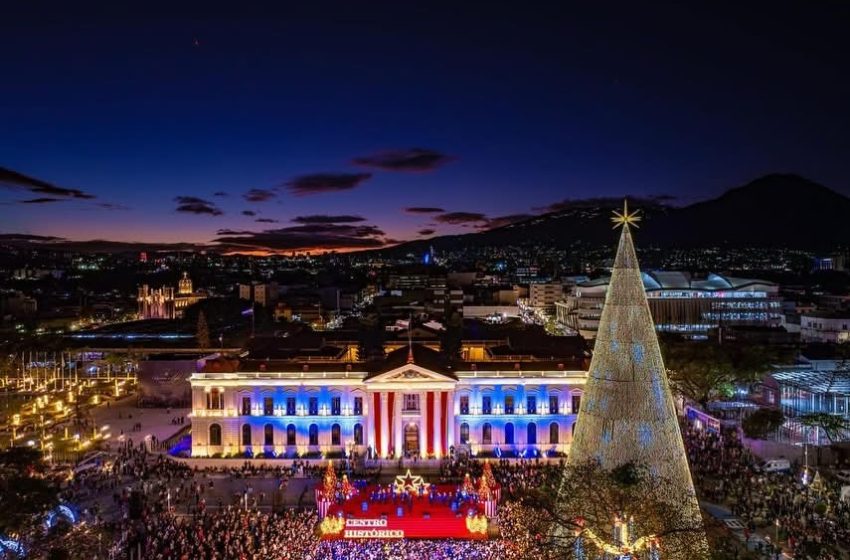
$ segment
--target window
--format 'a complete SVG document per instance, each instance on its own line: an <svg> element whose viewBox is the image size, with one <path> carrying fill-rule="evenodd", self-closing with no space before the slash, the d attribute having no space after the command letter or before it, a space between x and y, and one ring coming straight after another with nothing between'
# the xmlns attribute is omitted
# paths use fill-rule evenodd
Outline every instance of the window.
<svg viewBox="0 0 850 560"><path fill-rule="evenodd" d="M504 410L505 414L514 414L514 397L510 395L505 397L505 401Z"/></svg>
<svg viewBox="0 0 850 560"><path fill-rule="evenodd" d="M339 424L333 424L331 428L331 445L336 446L341 445L341 430Z"/></svg>
<svg viewBox="0 0 850 560"><path fill-rule="evenodd" d="M415 412L419 411L419 394L404 394L404 406L403 411L408 412L408 411Z"/></svg>
<svg viewBox="0 0 850 560"><path fill-rule="evenodd" d="M460 427L460 444L468 444L469 440L469 425L466 423L462 423Z"/></svg>
<svg viewBox="0 0 850 560"><path fill-rule="evenodd" d="M482 396L482 414L488 415L492 414L492 396Z"/></svg>
<svg viewBox="0 0 850 560"><path fill-rule="evenodd" d="M211 446L220 446L222 443L222 430L220 424L212 424L209 428L209 441Z"/></svg>
<svg viewBox="0 0 850 560"><path fill-rule="evenodd" d="M296 398L291 396L286 398L286 414L289 416L294 416L296 413Z"/></svg>
<svg viewBox="0 0 850 560"><path fill-rule="evenodd" d="M272 416L274 413L274 404L273 397L263 397L263 414L266 416Z"/></svg>
<svg viewBox="0 0 850 560"><path fill-rule="evenodd" d="M337 416L341 414L341 399L338 395L331 398L331 415Z"/></svg>
<svg viewBox="0 0 850 560"><path fill-rule="evenodd" d="M251 426L248 424L243 424L242 429L242 446L252 446L252 435Z"/></svg>
<svg viewBox="0 0 850 560"><path fill-rule="evenodd" d="M550 424L549 431L549 444L559 444L559 427L558 423L554 422Z"/></svg>
<svg viewBox="0 0 850 560"><path fill-rule="evenodd" d="M489 423L485 423L482 428L482 444L489 445L487 444L492 444L492 427Z"/></svg>
<svg viewBox="0 0 850 560"><path fill-rule="evenodd" d="M243 416L247 416L251 415L251 397L242 397L241 404L241 413Z"/></svg>
<svg viewBox="0 0 850 560"><path fill-rule="evenodd" d="M315 424L311 424L309 427L309 446L318 446L318 426Z"/></svg>
<svg viewBox="0 0 850 560"><path fill-rule="evenodd" d="M296 429L294 424L288 424L286 434L286 446L296 446Z"/></svg>
<svg viewBox="0 0 850 560"><path fill-rule="evenodd" d="M354 445L363 445L363 429L362 425L358 423L354 427Z"/></svg>
<svg viewBox="0 0 850 560"><path fill-rule="evenodd" d="M363 398L361 397L354 397L354 408L353 413L356 415L362 415L363 413Z"/></svg>
<svg viewBox="0 0 850 560"><path fill-rule="evenodd" d="M264 446L270 446L274 445L274 432L272 424L266 424L264 427Z"/></svg>
<svg viewBox="0 0 850 560"><path fill-rule="evenodd" d="M557 395L549 395L549 414L558 414L559 406L559 399Z"/></svg>
<svg viewBox="0 0 850 560"><path fill-rule="evenodd" d="M572 395L572 403L571 401L572 409L572 413L577 415L580 409L581 399L581 395Z"/></svg>
<svg viewBox="0 0 850 560"><path fill-rule="evenodd" d="M537 404L536 396L527 396L526 409L526 414L537 414L537 408L536 404Z"/></svg>
<svg viewBox="0 0 850 560"><path fill-rule="evenodd" d="M469 414L469 396L465 395L460 397L460 414L464 415Z"/></svg>
<svg viewBox="0 0 850 560"><path fill-rule="evenodd" d="M514 443L514 427L512 423L506 423L504 428L505 442L506 444L513 445Z"/></svg>
<svg viewBox="0 0 850 560"><path fill-rule="evenodd" d="M206 394L207 398L207 409L214 410L221 410L224 408L223 403L223 391L217 388L213 388Z"/></svg>
<svg viewBox="0 0 850 560"><path fill-rule="evenodd" d="M312 416L318 415L318 397L309 397L308 404L308 414Z"/></svg>
<svg viewBox="0 0 850 560"><path fill-rule="evenodd" d="M537 443L537 428L536 424L532 422L528 424L527 429L527 444L533 445Z"/></svg>

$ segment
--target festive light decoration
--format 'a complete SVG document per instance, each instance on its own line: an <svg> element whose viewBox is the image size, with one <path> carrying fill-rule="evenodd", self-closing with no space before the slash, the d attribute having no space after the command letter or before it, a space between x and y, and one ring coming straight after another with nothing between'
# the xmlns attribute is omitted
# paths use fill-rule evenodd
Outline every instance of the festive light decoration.
<svg viewBox="0 0 850 560"><path fill-rule="evenodd" d="M351 497L356 491L355 487L351 483L348 479L347 475L343 473L342 482L340 486L340 490L344 498L347 499Z"/></svg>
<svg viewBox="0 0 850 560"><path fill-rule="evenodd" d="M485 534L488 528L488 521L486 517L482 515L476 516L468 516L466 519L466 526L468 530L472 533Z"/></svg>
<svg viewBox="0 0 850 560"><path fill-rule="evenodd" d="M326 470L323 481L323 493L326 498L333 498L336 492L338 481L335 469L331 460L329 460L327 464Z"/></svg>
<svg viewBox="0 0 850 560"><path fill-rule="evenodd" d="M468 495L474 493L474 485L470 476L467 472L462 483L461 491L463 494Z"/></svg>
<svg viewBox="0 0 850 560"><path fill-rule="evenodd" d="M335 535L341 533L345 526L345 520L340 517L329 516L324 518L320 524L320 532L324 535Z"/></svg>
<svg viewBox="0 0 850 560"><path fill-rule="evenodd" d="M422 476L416 475L412 475L410 469L408 469L405 475L397 475L394 483L395 491L401 493L408 491L414 493L418 493L421 489L426 492L430 486L430 484L424 482Z"/></svg>
<svg viewBox="0 0 850 560"><path fill-rule="evenodd" d="M490 464L489 459L485 459L484 463L483 468L482 478L486 479L487 483L490 488L494 488L497 484L494 474L493 476L492 468Z"/></svg>
<svg viewBox="0 0 850 560"><path fill-rule="evenodd" d="M480 501L486 501L492 499L492 491L486 477L482 476L479 480L478 493L478 497Z"/></svg>
<svg viewBox="0 0 850 560"><path fill-rule="evenodd" d="M702 521L680 431L674 403L647 301L630 229L639 219L636 212L630 213L625 203L622 212L616 212L613 221L622 230L599 327L587 382L581 404L575 435L568 458L568 468L593 461L608 470L630 463L643 464L652 476L665 480L664 499L672 504L685 504L682 523L690 527L702 527ZM675 532L663 539L675 541L670 549L677 551L674 557L665 552L665 558L678 559L688 549L687 560L708 557L708 548L704 534L683 534Z"/></svg>

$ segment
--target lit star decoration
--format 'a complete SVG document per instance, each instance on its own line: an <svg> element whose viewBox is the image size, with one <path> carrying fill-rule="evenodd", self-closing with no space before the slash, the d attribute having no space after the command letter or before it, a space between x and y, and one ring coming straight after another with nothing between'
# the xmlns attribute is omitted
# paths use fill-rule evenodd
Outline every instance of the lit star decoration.
<svg viewBox="0 0 850 560"><path fill-rule="evenodd" d="M396 480L394 484L396 492L401 493L407 491L414 492L419 492L420 488L427 491L430 484L424 482L423 478L419 475L413 476L409 468L405 475L397 475Z"/></svg>
<svg viewBox="0 0 850 560"><path fill-rule="evenodd" d="M627 200L624 200L624 205L622 213L614 210L614 215L611 219L614 224L613 228L615 229L621 226L632 226L636 228L639 227L637 223L641 218L639 214L639 210L633 212L629 212L628 207Z"/></svg>

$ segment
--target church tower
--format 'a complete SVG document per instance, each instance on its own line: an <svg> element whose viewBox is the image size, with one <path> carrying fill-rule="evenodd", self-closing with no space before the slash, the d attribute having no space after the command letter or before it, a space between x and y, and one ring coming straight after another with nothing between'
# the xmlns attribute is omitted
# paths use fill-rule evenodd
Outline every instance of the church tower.
<svg viewBox="0 0 850 560"><path fill-rule="evenodd" d="M187 272L183 272L183 276L178 283L178 295L189 295L193 293L193 286L192 281L189 277Z"/></svg>
<svg viewBox="0 0 850 560"><path fill-rule="evenodd" d="M585 392L581 402L575 435L568 457L568 465L579 465L593 460L607 470L632 462L646 466L650 474L664 481L669 498L673 503L684 504L689 526L702 526L701 515L696 497L674 403L649 307L632 239L631 229L639 219L625 204L623 213L615 212L614 225L623 227L600 322ZM708 548L704 536L689 537L691 553L688 558L707 558ZM663 553L665 546L661 542L662 557L666 560L672 557Z"/></svg>

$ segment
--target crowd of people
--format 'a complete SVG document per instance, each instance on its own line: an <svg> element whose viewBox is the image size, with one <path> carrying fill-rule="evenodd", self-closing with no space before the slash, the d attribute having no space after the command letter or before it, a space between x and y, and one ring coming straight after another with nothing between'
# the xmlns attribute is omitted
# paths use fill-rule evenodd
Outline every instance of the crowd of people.
<svg viewBox="0 0 850 560"><path fill-rule="evenodd" d="M829 558L828 548L850 545L850 504L839 500L838 488L825 480L815 486L812 475L804 482L798 467L786 472L762 472L757 468L758 462L734 432L720 434L692 429L686 429L685 438L691 467L698 494L706 501L728 506L732 512L746 523L746 539L760 528L770 527L771 534L779 533L782 544L796 556L803 557L811 551L820 549L820 558Z"/></svg>

